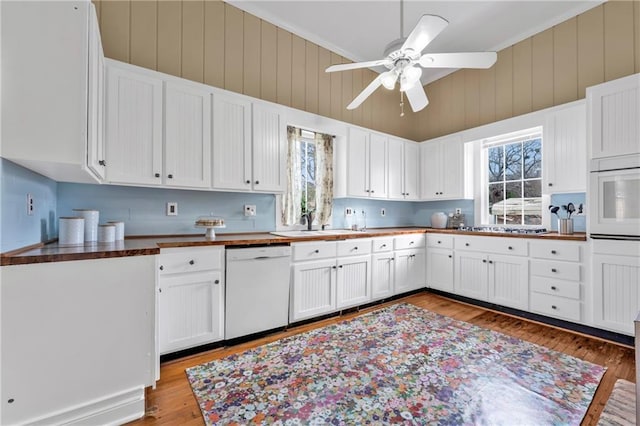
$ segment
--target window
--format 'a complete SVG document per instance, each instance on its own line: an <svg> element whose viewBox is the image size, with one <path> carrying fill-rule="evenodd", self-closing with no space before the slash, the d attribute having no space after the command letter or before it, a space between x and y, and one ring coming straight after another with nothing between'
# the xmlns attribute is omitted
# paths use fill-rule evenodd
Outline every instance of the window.
<svg viewBox="0 0 640 426"><path fill-rule="evenodd" d="M542 143L541 128L536 128L515 134L505 135L487 140L483 142L484 184L482 203L482 213L483 223L509 226L518 225L542 225Z"/></svg>
<svg viewBox="0 0 640 426"><path fill-rule="evenodd" d="M288 147L287 170L288 177L287 190L282 199L282 222L286 227L306 223L302 216L311 214L313 223L321 225L330 223L333 197L333 136L300 129L288 125Z"/></svg>

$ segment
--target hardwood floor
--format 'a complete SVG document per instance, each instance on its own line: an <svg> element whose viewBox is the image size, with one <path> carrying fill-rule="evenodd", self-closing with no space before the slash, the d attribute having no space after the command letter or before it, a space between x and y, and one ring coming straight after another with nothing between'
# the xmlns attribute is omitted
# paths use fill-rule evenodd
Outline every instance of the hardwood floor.
<svg viewBox="0 0 640 426"><path fill-rule="evenodd" d="M440 296L424 292L391 302L344 315L297 327L242 344L218 349L165 363L161 367L161 378L155 390L149 389L147 395L147 414L144 418L129 424L136 425L142 424L199 425L204 424L200 411L184 372L186 368L236 353L291 335L317 328L401 301L411 303L437 313L497 331L565 353L608 368L585 417L582 425L595 425L607 401L616 380L620 378L635 382L635 365L633 348L626 347L566 331L451 300Z"/></svg>

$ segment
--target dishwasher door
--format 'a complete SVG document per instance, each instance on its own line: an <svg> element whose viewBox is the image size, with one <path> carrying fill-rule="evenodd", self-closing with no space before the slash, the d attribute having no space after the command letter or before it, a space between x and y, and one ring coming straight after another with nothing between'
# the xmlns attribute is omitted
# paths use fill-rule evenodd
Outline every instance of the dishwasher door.
<svg viewBox="0 0 640 426"><path fill-rule="evenodd" d="M226 257L225 339L231 339L288 325L291 252L290 246L276 246L274 247L227 248Z"/></svg>

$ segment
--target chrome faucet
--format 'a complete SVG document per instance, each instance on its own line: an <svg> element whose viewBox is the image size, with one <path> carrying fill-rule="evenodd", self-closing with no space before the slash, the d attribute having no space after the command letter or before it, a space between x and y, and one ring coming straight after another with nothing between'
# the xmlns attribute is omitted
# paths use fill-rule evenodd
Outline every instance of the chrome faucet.
<svg viewBox="0 0 640 426"><path fill-rule="evenodd" d="M309 211L306 213L302 214L302 218L305 218L307 223L307 230L310 231L312 230L312 223L314 218L313 215L313 211Z"/></svg>

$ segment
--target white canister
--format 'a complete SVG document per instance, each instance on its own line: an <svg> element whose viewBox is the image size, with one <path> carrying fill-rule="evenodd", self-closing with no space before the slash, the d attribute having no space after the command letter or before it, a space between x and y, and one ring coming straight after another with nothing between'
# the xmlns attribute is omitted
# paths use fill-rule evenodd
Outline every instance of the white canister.
<svg viewBox="0 0 640 426"><path fill-rule="evenodd" d="M115 240L117 241L124 240L124 222L120 221L107 221L106 223L110 225L114 225L115 227Z"/></svg>
<svg viewBox="0 0 640 426"><path fill-rule="evenodd" d="M88 242L93 242L97 240L98 234L99 212L98 210L84 209L73 209L74 214L85 219L84 224L84 240Z"/></svg>
<svg viewBox="0 0 640 426"><path fill-rule="evenodd" d="M84 219L80 217L60 217L59 219L58 244L62 246L83 245L84 243Z"/></svg>
<svg viewBox="0 0 640 426"><path fill-rule="evenodd" d="M441 229L446 228L447 224L448 217L447 216L444 212L436 212L431 215L431 227L433 228L437 228Z"/></svg>
<svg viewBox="0 0 640 426"><path fill-rule="evenodd" d="M98 226L98 243L113 243L115 240L116 230L116 226L111 224L102 224Z"/></svg>

